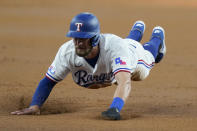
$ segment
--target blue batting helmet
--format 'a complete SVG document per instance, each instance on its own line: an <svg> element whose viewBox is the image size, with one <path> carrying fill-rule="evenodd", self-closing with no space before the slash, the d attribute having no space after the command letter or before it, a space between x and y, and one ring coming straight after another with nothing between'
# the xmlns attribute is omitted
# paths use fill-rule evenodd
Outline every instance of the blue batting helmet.
<svg viewBox="0 0 197 131"><path fill-rule="evenodd" d="M96 46L99 42L100 38L100 25L98 20L96 16L92 14L87 12L82 12L84 13L81 13L75 16L72 20L70 24L70 29L66 36L68 37L77 38L91 38L91 42L92 46Z"/></svg>

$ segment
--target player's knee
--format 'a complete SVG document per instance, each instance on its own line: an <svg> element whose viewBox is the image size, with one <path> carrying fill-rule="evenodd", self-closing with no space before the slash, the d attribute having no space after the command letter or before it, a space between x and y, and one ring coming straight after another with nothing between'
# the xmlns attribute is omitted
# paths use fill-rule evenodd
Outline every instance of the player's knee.
<svg viewBox="0 0 197 131"><path fill-rule="evenodd" d="M147 78L149 74L149 71L143 70L136 70L132 75L131 80L136 81L141 81Z"/></svg>
<svg viewBox="0 0 197 131"><path fill-rule="evenodd" d="M137 73L132 75L131 80L136 81L141 81L145 79L146 78L142 76Z"/></svg>

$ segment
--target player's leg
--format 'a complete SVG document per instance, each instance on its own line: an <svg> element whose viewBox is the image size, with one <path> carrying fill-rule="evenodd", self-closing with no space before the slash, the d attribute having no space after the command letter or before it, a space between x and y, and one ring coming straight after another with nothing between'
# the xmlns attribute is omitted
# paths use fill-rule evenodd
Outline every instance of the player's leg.
<svg viewBox="0 0 197 131"><path fill-rule="evenodd" d="M140 45L137 50L138 54L140 53L140 55L138 55L139 57L136 68L132 75L131 79L135 81L139 81L143 80L147 78L149 74L151 69L152 69L155 64L155 60L152 54L148 51L143 49L142 45L140 43Z"/></svg>
<svg viewBox="0 0 197 131"><path fill-rule="evenodd" d="M145 79L149 74L150 71L154 65L154 63L156 63L160 62L163 57L164 56L166 52L165 39L165 32L163 28L158 26L154 28L152 34L150 41L144 44L143 47L138 44L136 51L137 51L139 58L137 66L135 71L133 74L131 79L137 81Z"/></svg>
<svg viewBox="0 0 197 131"><path fill-rule="evenodd" d="M126 38L132 39L137 41L140 42L144 33L145 29L145 23L142 21L136 21L132 27L132 29L131 29L129 34Z"/></svg>
<svg viewBox="0 0 197 131"><path fill-rule="evenodd" d="M163 28L159 26L158 26L154 28L152 32L152 35L150 41L146 43L143 45L144 49L149 51L150 52L151 52L155 59L155 63L159 63L162 59L166 52L165 37L165 32Z"/></svg>

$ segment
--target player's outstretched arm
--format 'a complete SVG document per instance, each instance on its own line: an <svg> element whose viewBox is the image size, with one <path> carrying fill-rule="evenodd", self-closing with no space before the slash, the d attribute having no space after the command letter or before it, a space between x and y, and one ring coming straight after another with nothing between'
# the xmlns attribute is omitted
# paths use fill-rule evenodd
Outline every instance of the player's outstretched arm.
<svg viewBox="0 0 197 131"><path fill-rule="evenodd" d="M124 104L126 101L128 97L131 90L131 74L127 72L120 72L115 75L115 78L118 84L114 95L114 98L111 105L109 109L103 112L102 111L102 115L104 119L119 120L121 119L120 115L119 111L120 112L124 105Z"/></svg>
<svg viewBox="0 0 197 131"><path fill-rule="evenodd" d="M131 89L131 74L127 72L120 72L115 75L115 79L116 79L118 84L114 95L114 98L118 97L122 98L124 102L126 101L130 93Z"/></svg>
<svg viewBox="0 0 197 131"><path fill-rule="evenodd" d="M53 81L46 77L42 79L39 84L36 90L32 99L32 101L29 107L28 108L24 108L24 109L12 112L10 113L13 115L21 115L36 114L40 114L40 108L44 103L48 97L54 86L55 86L56 82Z"/></svg>
<svg viewBox="0 0 197 131"><path fill-rule="evenodd" d="M35 106L31 106L27 108L21 109L23 110L18 110L10 113L13 115L39 115L40 114L40 110L38 105L33 105Z"/></svg>

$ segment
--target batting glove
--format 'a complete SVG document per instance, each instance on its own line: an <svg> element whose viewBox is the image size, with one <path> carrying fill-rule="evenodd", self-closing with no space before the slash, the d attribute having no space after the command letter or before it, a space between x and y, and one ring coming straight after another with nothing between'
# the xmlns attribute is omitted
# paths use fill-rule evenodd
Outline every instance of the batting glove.
<svg viewBox="0 0 197 131"><path fill-rule="evenodd" d="M120 114L117 108L109 108L108 110L101 113L101 114L104 119L115 120L120 120L121 118Z"/></svg>

